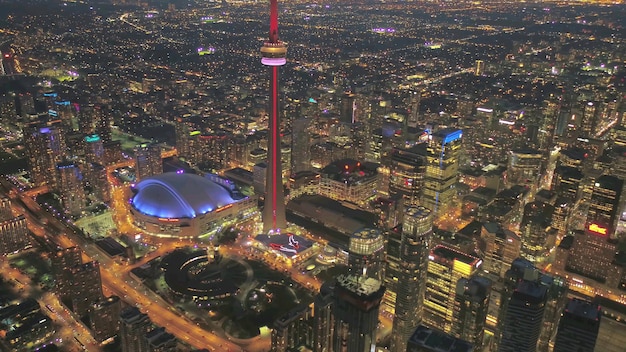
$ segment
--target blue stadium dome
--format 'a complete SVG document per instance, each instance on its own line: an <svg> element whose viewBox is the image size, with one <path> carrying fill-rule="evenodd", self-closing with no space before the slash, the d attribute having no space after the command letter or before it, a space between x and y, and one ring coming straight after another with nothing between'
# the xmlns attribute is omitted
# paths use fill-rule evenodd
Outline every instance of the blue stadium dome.
<svg viewBox="0 0 626 352"><path fill-rule="evenodd" d="M135 194L131 200L131 205L138 211L147 215L162 218L193 218L199 215L210 212L218 208L234 203L235 201L228 190L220 185L206 178L194 174L170 172L144 179L134 186Z"/></svg>

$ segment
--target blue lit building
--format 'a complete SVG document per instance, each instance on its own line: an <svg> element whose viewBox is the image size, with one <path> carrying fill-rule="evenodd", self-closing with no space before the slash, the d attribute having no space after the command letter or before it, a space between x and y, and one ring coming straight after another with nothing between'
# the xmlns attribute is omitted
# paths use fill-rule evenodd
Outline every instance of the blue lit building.
<svg viewBox="0 0 626 352"><path fill-rule="evenodd" d="M130 201L131 205L131 212L135 225L145 230L148 234L163 237L172 237L191 238L212 236L218 233L223 229L249 217L257 211L256 199L244 196L237 192L228 181L214 176L204 177L193 174L178 172L169 172L144 179L131 188L134 194Z"/></svg>
<svg viewBox="0 0 626 352"><path fill-rule="evenodd" d="M427 163L422 194L422 199L421 204L425 207L433 210L434 214L438 214L452 204L454 197L456 185L458 178L459 158L461 150L461 146L462 130L455 128L446 128L433 133L429 138L427 149Z"/></svg>

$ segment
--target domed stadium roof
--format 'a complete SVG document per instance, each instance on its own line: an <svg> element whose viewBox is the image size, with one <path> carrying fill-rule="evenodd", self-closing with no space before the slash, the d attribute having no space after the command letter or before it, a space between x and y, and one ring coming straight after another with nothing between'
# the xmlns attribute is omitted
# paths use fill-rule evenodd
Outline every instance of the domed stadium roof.
<svg viewBox="0 0 626 352"><path fill-rule="evenodd" d="M131 205L140 212L147 215L162 218L193 218L199 215L210 212L220 207L231 204L236 201L227 189L208 179L194 174L169 172L141 180L134 188L135 194L131 200Z"/></svg>

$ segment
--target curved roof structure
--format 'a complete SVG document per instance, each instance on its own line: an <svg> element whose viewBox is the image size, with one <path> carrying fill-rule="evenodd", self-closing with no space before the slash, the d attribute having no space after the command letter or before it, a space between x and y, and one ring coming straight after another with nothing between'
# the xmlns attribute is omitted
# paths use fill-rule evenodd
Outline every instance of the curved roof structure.
<svg viewBox="0 0 626 352"><path fill-rule="evenodd" d="M150 177L139 182L134 188L135 194L131 200L131 205L140 212L147 215L162 218L193 218L199 215L210 212L216 209L236 202L227 189L208 179L194 174L170 172Z"/></svg>

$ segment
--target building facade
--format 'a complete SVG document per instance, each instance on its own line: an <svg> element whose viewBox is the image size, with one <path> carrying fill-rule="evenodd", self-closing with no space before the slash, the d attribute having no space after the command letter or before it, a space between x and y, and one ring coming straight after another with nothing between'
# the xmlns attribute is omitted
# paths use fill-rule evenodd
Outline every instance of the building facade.
<svg viewBox="0 0 626 352"><path fill-rule="evenodd" d="M405 212L402 230L397 277L395 308L391 345L391 351L405 351L407 340L422 320L424 298L430 241L432 234L433 214L429 209L422 207L408 207Z"/></svg>

